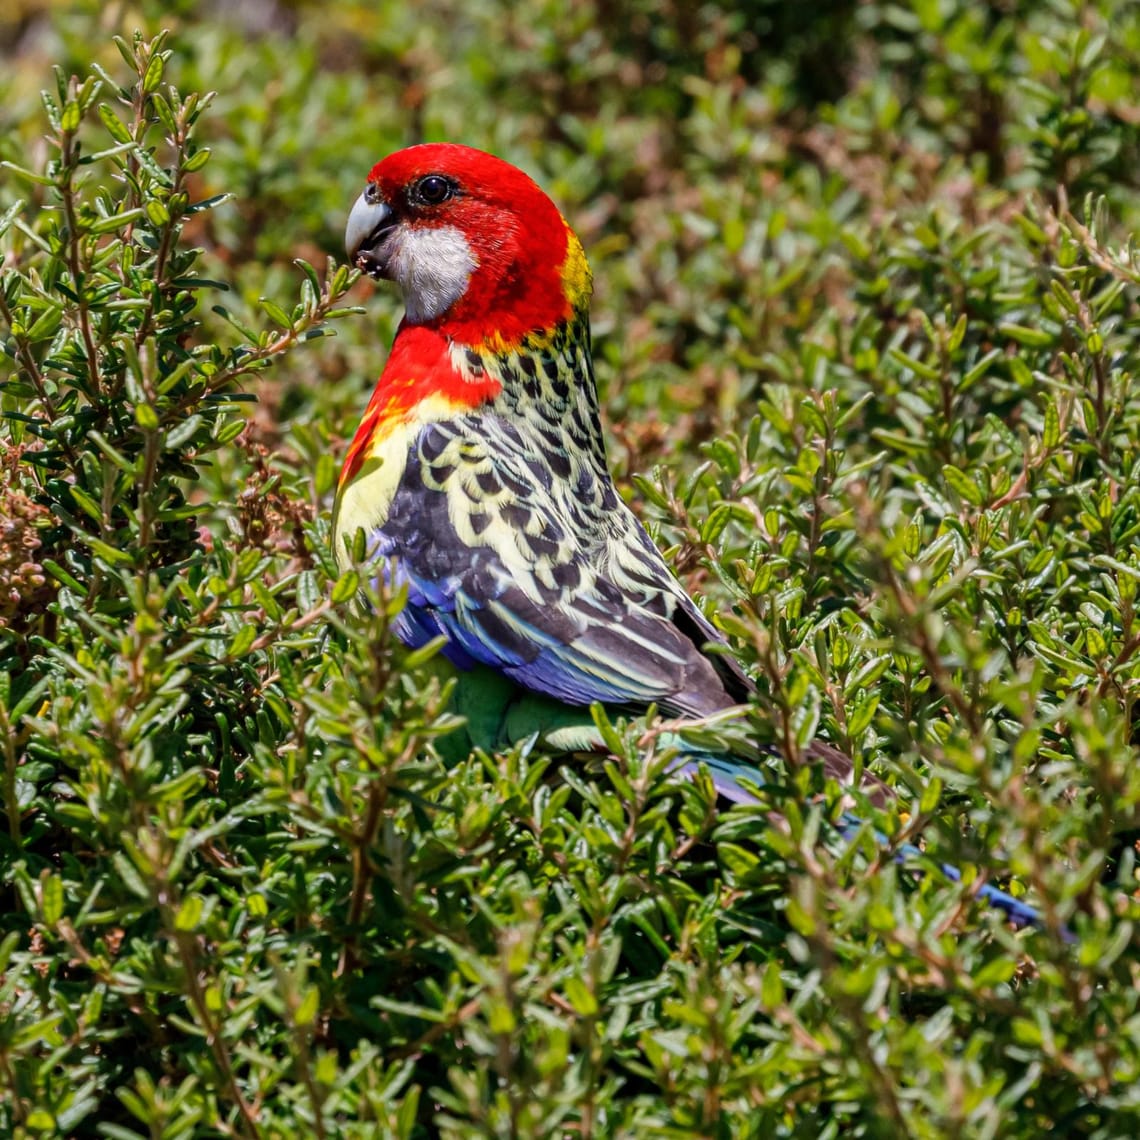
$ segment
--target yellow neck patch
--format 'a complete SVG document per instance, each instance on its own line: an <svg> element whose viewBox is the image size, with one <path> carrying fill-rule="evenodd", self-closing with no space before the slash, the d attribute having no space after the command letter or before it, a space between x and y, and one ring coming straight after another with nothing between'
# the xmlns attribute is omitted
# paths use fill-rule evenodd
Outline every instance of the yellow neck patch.
<svg viewBox="0 0 1140 1140"><path fill-rule="evenodd" d="M567 224L567 247L566 256L561 269L561 276L565 294L573 310L577 313L588 305L592 292L592 274L581 243L571 228Z"/></svg>

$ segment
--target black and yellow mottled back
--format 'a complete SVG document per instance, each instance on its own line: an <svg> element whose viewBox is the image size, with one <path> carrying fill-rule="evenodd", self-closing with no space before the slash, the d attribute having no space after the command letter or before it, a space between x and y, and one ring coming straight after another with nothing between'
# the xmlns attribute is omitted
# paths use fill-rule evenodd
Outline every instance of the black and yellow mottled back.
<svg viewBox="0 0 1140 1140"><path fill-rule="evenodd" d="M525 689L579 706L598 701L627 708L655 704L672 714L703 715L744 701L751 686L732 660L704 653L705 644L723 640L682 590L638 520L618 496L607 468L589 353L588 332L584 318L547 336L529 338L515 352L464 351L462 366L475 374L492 374L503 383L500 395L484 407L423 425L412 440L384 523L370 536L377 556L396 558L397 573L409 586L409 602L397 628L413 646L443 634L447 653L461 668L481 664L497 668Z"/></svg>

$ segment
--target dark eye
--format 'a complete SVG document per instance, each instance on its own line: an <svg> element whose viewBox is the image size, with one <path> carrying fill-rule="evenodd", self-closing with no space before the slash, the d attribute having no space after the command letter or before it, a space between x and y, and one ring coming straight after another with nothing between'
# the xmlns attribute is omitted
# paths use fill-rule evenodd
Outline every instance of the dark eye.
<svg viewBox="0 0 1140 1140"><path fill-rule="evenodd" d="M421 204L432 206L441 204L452 197L456 188L454 183L446 177L438 174L429 174L418 181L414 188L414 197Z"/></svg>

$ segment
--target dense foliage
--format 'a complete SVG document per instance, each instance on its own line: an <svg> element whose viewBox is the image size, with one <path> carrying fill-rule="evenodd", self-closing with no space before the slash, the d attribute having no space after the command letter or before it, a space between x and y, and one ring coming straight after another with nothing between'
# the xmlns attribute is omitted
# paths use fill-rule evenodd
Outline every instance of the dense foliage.
<svg viewBox="0 0 1140 1140"><path fill-rule="evenodd" d="M1140 222L1140 7L1113 0L849 2L582 0L282 3L127 6L27 0L1 15L0 126L0 810L0 1134L21 1137L729 1136L1132 1137L1140 1130L1140 964L1135 933L1140 790L1133 740L1140 681L1140 261L1128 241ZM358 605L359 577L335 575L326 535L335 472L399 316L399 299L338 264L345 212L375 159L419 138L450 138L496 151L538 177L585 239L597 276L595 344L615 470L678 572L727 631L761 686L755 727L784 750L757 805L718 811L709 788L673 779L652 723L609 726L614 756L592 767L533 752L442 760L452 721L431 655L405 655L386 632L398 595ZM816 736L843 747L898 792L875 825L969 868L962 886L899 869L869 835L850 849L833 835L841 794L798 759ZM971 902L976 869L1041 906L1044 928L1016 932Z"/></svg>

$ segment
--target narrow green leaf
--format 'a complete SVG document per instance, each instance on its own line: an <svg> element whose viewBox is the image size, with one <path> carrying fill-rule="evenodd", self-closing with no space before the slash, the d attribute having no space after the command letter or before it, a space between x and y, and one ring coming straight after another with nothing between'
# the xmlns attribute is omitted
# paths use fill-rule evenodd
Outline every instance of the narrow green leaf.
<svg viewBox="0 0 1140 1140"><path fill-rule="evenodd" d="M320 1008L320 993L317 986L309 986L305 990L301 1000L296 1009L293 1020L295 1025L299 1027L305 1027L312 1024L315 1020Z"/></svg>
<svg viewBox="0 0 1140 1140"><path fill-rule="evenodd" d="M149 62L144 73L141 86L144 93L150 93L155 91L162 79L165 65L165 61L161 53L156 53Z"/></svg>
<svg viewBox="0 0 1140 1140"><path fill-rule="evenodd" d="M176 931L189 932L196 930L201 920L203 911L203 900L201 895L197 894L187 895L181 904L175 917L174 924Z"/></svg>
<svg viewBox="0 0 1140 1140"><path fill-rule="evenodd" d="M599 1011L598 1001L595 995L588 987L583 979L578 976L571 976L566 979L564 987L567 999L579 1015L585 1017L595 1017Z"/></svg>
<svg viewBox="0 0 1140 1140"><path fill-rule="evenodd" d="M998 331L1018 343L1027 347L1040 348L1048 347L1054 344L1056 340L1056 335L1050 331L1009 323L998 324Z"/></svg>
<svg viewBox="0 0 1140 1140"><path fill-rule="evenodd" d="M960 497L973 506L980 506L983 501L982 492L972 479L959 469L951 465L944 465L941 471L946 482Z"/></svg>
<svg viewBox="0 0 1140 1140"><path fill-rule="evenodd" d="M264 297L260 298L260 304L270 318L281 327L288 329L293 327L293 320L288 316L282 308L272 301Z"/></svg>
<svg viewBox="0 0 1140 1140"><path fill-rule="evenodd" d="M241 626L238 632L231 641L227 650L227 655L232 659L240 658L246 654L256 639L257 631L254 625L250 623Z"/></svg>
<svg viewBox="0 0 1140 1140"><path fill-rule="evenodd" d="M1042 444L1047 451L1051 451L1057 447L1061 439L1060 414L1055 401L1051 400L1046 404Z"/></svg>
<svg viewBox="0 0 1140 1140"><path fill-rule="evenodd" d="M943 783L939 777L929 777L923 789L919 806L920 813L927 815L933 814L937 809L942 797Z"/></svg>
<svg viewBox="0 0 1140 1140"><path fill-rule="evenodd" d="M63 916L64 902L63 880L57 875L45 870L41 875L39 882L40 908L40 920L47 928L54 928Z"/></svg>
<svg viewBox="0 0 1140 1140"><path fill-rule="evenodd" d="M205 147L195 151L192 155L185 160L183 164L183 170L188 173L196 172L202 169L209 161L211 157L211 149Z"/></svg>
<svg viewBox="0 0 1140 1140"><path fill-rule="evenodd" d="M360 576L355 570L348 570L338 578L333 587L331 594L331 599L334 604L342 604L356 595L360 588Z"/></svg>
<svg viewBox="0 0 1140 1140"><path fill-rule="evenodd" d="M112 108L107 103L101 103L98 108L98 114L109 134L119 143L133 143L132 137L129 131Z"/></svg>

